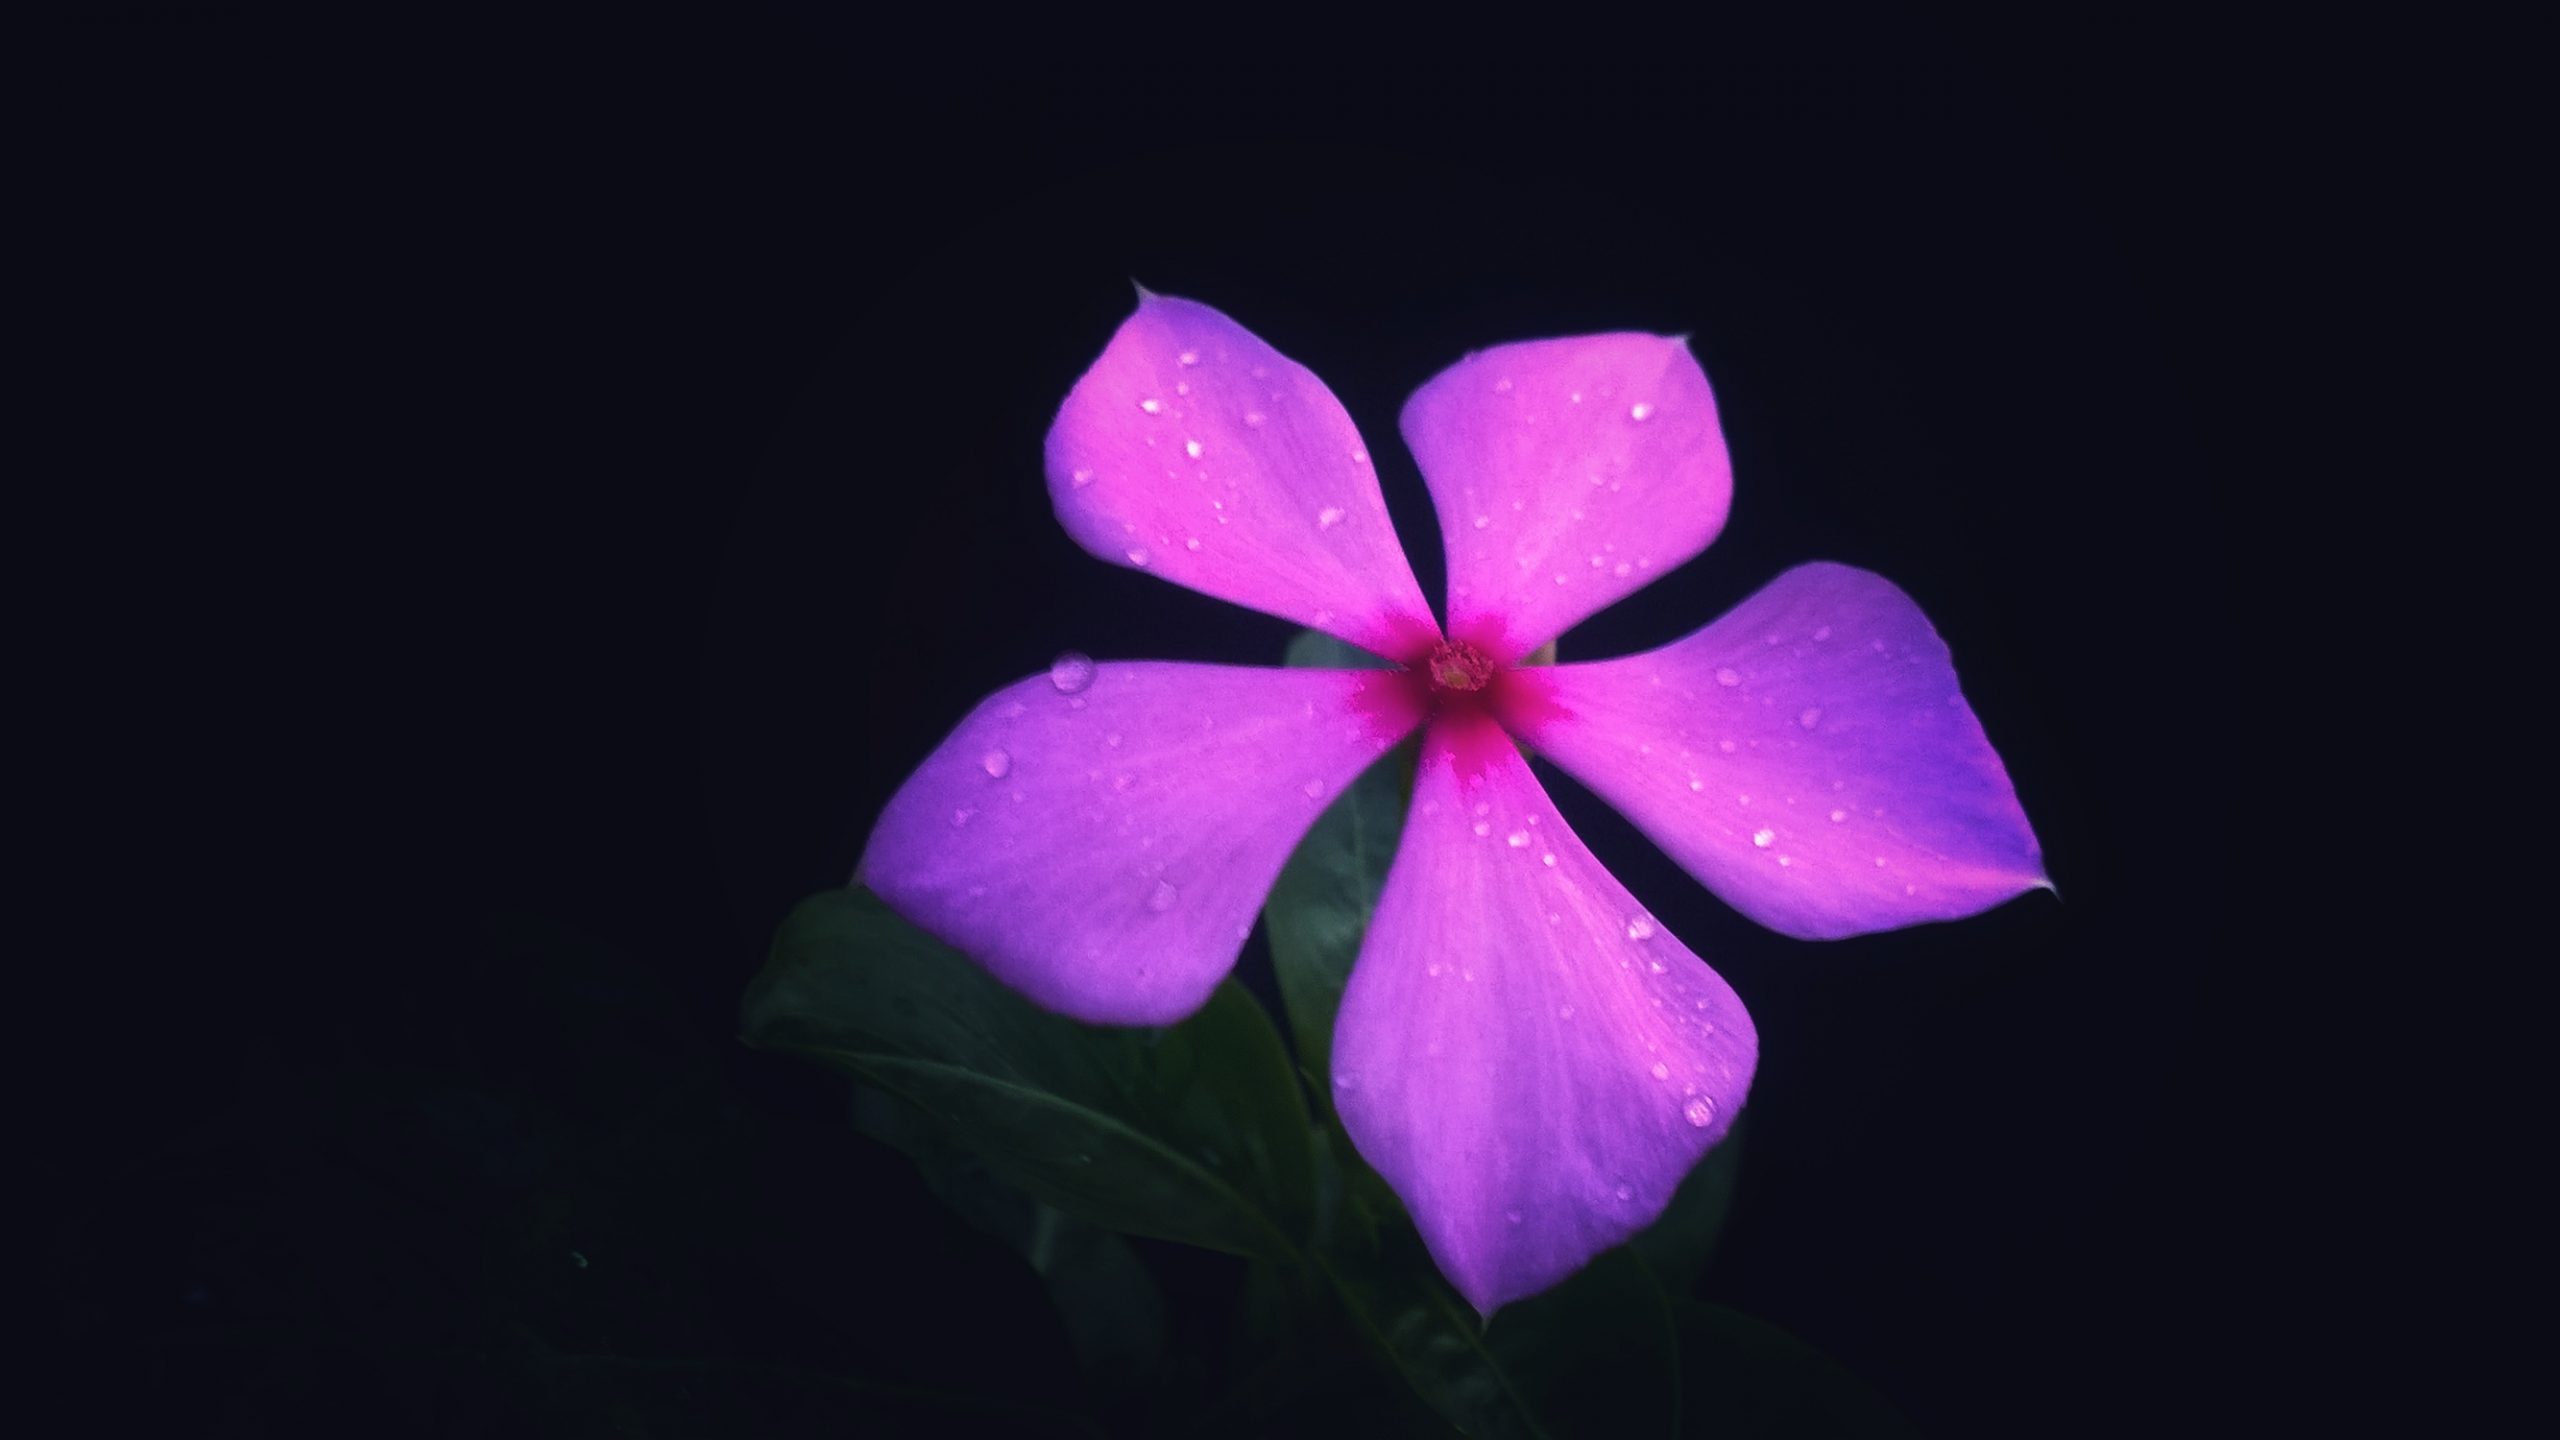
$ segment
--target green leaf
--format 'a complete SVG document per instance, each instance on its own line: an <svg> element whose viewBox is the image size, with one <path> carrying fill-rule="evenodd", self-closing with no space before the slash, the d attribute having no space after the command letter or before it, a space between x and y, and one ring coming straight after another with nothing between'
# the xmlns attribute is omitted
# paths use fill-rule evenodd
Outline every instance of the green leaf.
<svg viewBox="0 0 2560 1440"><path fill-rule="evenodd" d="M983 1159L955 1144L923 1111L868 1086L855 1087L854 1128L905 1153L933 1194L970 1225L1010 1246L1040 1277L1084 1373L1107 1385L1134 1386L1151 1383L1165 1363L1165 1299L1151 1274L1125 1237L1077 1219L998 1178Z"/></svg>
<svg viewBox="0 0 2560 1440"><path fill-rule="evenodd" d="M1301 1060L1329 1107L1329 1049L1334 1016L1402 833L1413 759L1410 741L1370 768L1328 806L1280 872L1264 908L1267 931L1284 1003ZM1285 663L1299 668L1384 668L1385 661L1329 636L1307 630L1289 644Z"/></svg>
<svg viewBox="0 0 2560 1440"><path fill-rule="evenodd" d="M1669 1301L1639 1256L1624 1247L1608 1252L1552 1291L1504 1307L1488 1325L1427 1264L1362 1265L1334 1261L1325 1268L1357 1323L1424 1401L1467 1436L1559 1440L1581 1436L1674 1438L1683 1422L1679 1345Z"/></svg>
<svg viewBox="0 0 2560 1440"><path fill-rule="evenodd" d="M1288 1256L1309 1218L1314 1179L1309 1120L1280 1037L1251 995L1229 980L1192 1019L1163 1030L1098 1029L1043 1011L892 913L869 891L854 889L813 896L788 917L742 1004L743 1036L752 1045L825 1063L919 1107L998 1176L1076 1218L1098 1226L1246 1255Z"/></svg>
<svg viewBox="0 0 2560 1440"><path fill-rule="evenodd" d="M1682 1339L1683 1369L1697 1395L1689 1433L1745 1440L1913 1440L1917 1430L1876 1392L1838 1362L1777 1327L1722 1306L1680 1300L1673 1304Z"/></svg>

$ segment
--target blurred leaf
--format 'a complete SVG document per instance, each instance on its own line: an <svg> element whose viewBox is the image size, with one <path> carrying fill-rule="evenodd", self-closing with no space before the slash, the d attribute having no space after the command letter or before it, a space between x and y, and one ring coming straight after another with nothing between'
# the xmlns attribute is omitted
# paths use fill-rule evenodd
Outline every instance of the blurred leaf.
<svg viewBox="0 0 2560 1440"><path fill-rule="evenodd" d="M1699 1436L1746 1437L1750 1440L1912 1440L1917 1430L1869 1386L1836 1361L1777 1327L1722 1306L1678 1300L1673 1307L1681 1333L1683 1368L1692 1390L1688 1433Z"/></svg>
<svg viewBox="0 0 2560 1440"><path fill-rule="evenodd" d="M1629 1242L1671 1293L1683 1296L1692 1292L1714 1250L1730 1211L1742 1153L1742 1143L1748 1115L1737 1121L1723 1140L1688 1174L1659 1219Z"/></svg>
<svg viewBox="0 0 2560 1440"><path fill-rule="evenodd" d="M1165 1301L1151 1273L1124 1237L1077 1219L1000 1179L982 1159L952 1142L922 1111L869 1086L855 1087L854 1127L908 1155L932 1193L971 1226L1007 1244L1039 1275L1062 1321L1082 1372L1107 1385L1130 1386L1150 1380L1164 1363Z"/></svg>
<svg viewBox="0 0 2560 1440"><path fill-rule="evenodd" d="M1257 1002L1230 980L1198 1015L1164 1030L1096 1029L1041 1010L947 947L904 922L868 891L853 889L814 896L793 911L742 1004L743 1036L750 1044L828 1064L918 1106L997 1175L1068 1214L1102 1227L1247 1255L1287 1256L1308 1218L1314 1180L1308 1118L1281 1040Z"/></svg>
<svg viewBox="0 0 2560 1440"><path fill-rule="evenodd" d="M1625 1246L1611 1251L1553 1290L1502 1308L1488 1326L1439 1274L1409 1219L1374 1173L1362 1167L1345 1177L1346 1208L1354 1212L1379 1212L1367 1230L1346 1224L1341 1244L1319 1258L1324 1274L1370 1344L1436 1412L1466 1435L1481 1437L1667 1437L1679 1433L1681 1402L1678 1345L1667 1298L1639 1255Z"/></svg>
<svg viewBox="0 0 2560 1440"><path fill-rule="evenodd" d="M1300 1058L1329 1107L1329 1048L1334 1016L1402 833L1412 762L1408 741L1346 788L1322 814L1279 874L1264 908L1267 931L1283 998ZM1319 632L1305 631L1290 642L1285 663L1300 668L1385 668L1377 657Z"/></svg>

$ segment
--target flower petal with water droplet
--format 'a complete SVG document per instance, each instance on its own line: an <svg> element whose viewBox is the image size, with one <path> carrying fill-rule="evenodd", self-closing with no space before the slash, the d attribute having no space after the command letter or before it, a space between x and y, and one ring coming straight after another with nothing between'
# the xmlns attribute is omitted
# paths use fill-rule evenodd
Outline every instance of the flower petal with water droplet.
<svg viewBox="0 0 2560 1440"><path fill-rule="evenodd" d="M1076 543L1103 560L1146 570L1190 588L1311 626L1393 659L1428 650L1440 634L1386 514L1355 426L1323 382L1218 311L1195 302L1148 294L1069 395L1046 439L1046 461L1055 513ZM1215 523L1215 544L1188 544Z"/></svg>
<svg viewBox="0 0 2560 1440"><path fill-rule="evenodd" d="M1432 492L1448 556L1451 633L1511 662L1700 552L1723 527L1730 501L1730 466L1708 380L1683 340L1671 337L1618 333L1497 346L1466 358L1419 389L1402 412L1401 428ZM1485 527L1478 518L1497 511L1510 517L1499 527ZM1568 567L1582 571L1572 584L1553 579ZM1605 567L1588 563L1594 553L1614 557Z"/></svg>
<svg viewBox="0 0 2560 1440"><path fill-rule="evenodd" d="M1756 1032L1734 991L1657 923L1631 941L1629 921L1645 912L1570 831L1509 740L1482 718L1434 722L1417 771L1414 808L1338 1016L1333 1063L1362 1079L1356 1090L1337 1090L1336 1105L1359 1150L1404 1199L1441 1270L1481 1312L1544 1289L1654 1220L1695 1161L1723 1136L1744 1102L1756 1060ZM1554 867L1522 867L1505 848L1484 846L1469 834L1471 806L1486 803L1491 824L1536 829L1553 848ZM1430 966L1463 960L1474 984L1431 978ZM1709 1100L1707 1124L1693 1118L1691 1101Z"/></svg>
<svg viewBox="0 0 2560 1440"><path fill-rule="evenodd" d="M1420 720L1413 693L1384 672L1277 669L1146 662L1094 665L1070 695L1045 672L1006 688L979 705L892 798L868 842L859 877L901 914L1044 1006L1096 1023L1166 1024L1195 1011L1231 967L1279 869L1322 809L1310 793L1338 793Z"/></svg>
<svg viewBox="0 0 2560 1440"><path fill-rule="evenodd" d="M1959 690L1947 648L1910 597L1878 575L1833 563L1794 568L1713 624L1663 649L1617 660L1539 668L1516 676L1523 703L1508 713L1519 736L1624 813L1711 890L1760 923L1798 938L1833 938L1976 914L2046 882L2037 841L2000 761ZM1686 728L1741 740L1695 761L1705 794L1681 765L1640 750L1639 741Z"/></svg>

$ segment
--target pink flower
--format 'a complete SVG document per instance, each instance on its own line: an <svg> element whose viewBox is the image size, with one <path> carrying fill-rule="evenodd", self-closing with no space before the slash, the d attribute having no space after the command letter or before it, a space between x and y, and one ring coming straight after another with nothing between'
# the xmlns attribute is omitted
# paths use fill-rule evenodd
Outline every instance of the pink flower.
<svg viewBox="0 0 2560 1440"><path fill-rule="evenodd" d="M1756 1061L1756 1033L1739 997L1621 886L1571 832L1520 753L1531 747L1615 805L1700 881L1754 919L1792 937L1831 938L1974 914L2046 882L2035 837L1930 625L1909 598L1879 576L1830 563L1800 566L1686 640L1628 658L1523 668L1533 649L1704 550L1727 517L1731 475L1708 382L1681 339L1620 333L1506 345L1472 355L1422 387L1400 420L1435 502L1449 559L1449 630L1436 625L1390 526L1366 446L1319 379L1208 306L1149 294L1067 399L1046 443L1049 489L1062 524L1090 553L1338 636L1404 667L1394 671L1322 671L1066 659L982 702L891 800L868 844L860 876L895 909L1046 1007L1095 1023L1166 1024L1195 1011L1231 968L1276 875L1320 811L1363 770L1418 727L1424 735L1408 824L1337 1019L1332 1048L1335 1105L1359 1150L1403 1198L1443 1273L1482 1313L1550 1286L1650 1222L1742 1108Z"/></svg>

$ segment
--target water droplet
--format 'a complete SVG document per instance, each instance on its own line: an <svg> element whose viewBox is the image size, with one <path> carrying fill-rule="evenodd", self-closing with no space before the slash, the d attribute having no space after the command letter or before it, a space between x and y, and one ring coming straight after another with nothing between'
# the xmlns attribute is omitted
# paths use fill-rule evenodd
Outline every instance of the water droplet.
<svg viewBox="0 0 2560 1440"><path fill-rule="evenodd" d="M1356 1090L1358 1082L1356 1074L1347 1072L1336 1074L1333 1082L1336 1088L1342 1090Z"/></svg>
<svg viewBox="0 0 2560 1440"><path fill-rule="evenodd" d="M1431 978L1437 978L1444 973L1444 967L1440 962L1434 961L1428 963L1426 967L1426 975Z"/></svg>
<svg viewBox="0 0 2560 1440"><path fill-rule="evenodd" d="M1177 358L1179 364L1185 367L1191 367L1199 363L1199 357L1196 352L1187 350L1180 353Z"/></svg>
<svg viewBox="0 0 2560 1440"><path fill-rule="evenodd" d="M1703 783L1701 779L1692 778L1688 783L1688 788L1693 792L1701 792L1703 789Z"/></svg>
<svg viewBox="0 0 2560 1440"><path fill-rule="evenodd" d="M1631 566L1626 562L1621 561L1615 565L1613 573L1616 577L1623 578L1631 574Z"/></svg>
<svg viewBox="0 0 2560 1440"><path fill-rule="evenodd" d="M1326 782L1320 778L1308 780L1302 788L1304 793L1311 799L1320 798L1326 791Z"/></svg>
<svg viewBox="0 0 2560 1440"><path fill-rule="evenodd" d="M1691 1099L1684 1108L1684 1117L1693 1127L1704 1128L1712 1122L1714 1111L1713 1103L1706 1097L1700 1096Z"/></svg>
<svg viewBox="0 0 2560 1440"><path fill-rule="evenodd" d="M1001 748L992 748L984 754L981 761L982 767L990 777L1000 778L1008 774L1012 767L1012 759L1008 752Z"/></svg>
<svg viewBox="0 0 2560 1440"><path fill-rule="evenodd" d="M1808 707L1799 713L1798 719L1800 726L1805 729L1811 730L1817 727L1822 717L1822 710L1818 707Z"/></svg>
<svg viewBox="0 0 2560 1440"><path fill-rule="evenodd" d="M1774 840L1774 831L1765 827L1754 832L1752 839L1755 846L1765 848L1772 844Z"/></svg>
<svg viewBox="0 0 2560 1440"><path fill-rule="evenodd" d="M1202 548L1200 540L1196 537L1187 537L1185 543L1186 550L1196 552Z"/></svg>
<svg viewBox="0 0 2560 1440"><path fill-rule="evenodd" d="M1833 635L1833 628L1826 625L1817 628L1812 637L1816 642L1826 641Z"/></svg>
<svg viewBox="0 0 2560 1440"><path fill-rule="evenodd" d="M1187 396L1190 392L1191 387L1185 382L1178 382L1174 389L1178 396Z"/></svg>
<svg viewBox="0 0 2560 1440"><path fill-rule="evenodd" d="M1878 868L1885 868L1888 864L1886 857L1880 855L1874 857L1874 865Z"/></svg>
<svg viewBox="0 0 2560 1440"><path fill-rule="evenodd" d="M1776 857L1777 864L1782 868L1792 866L1792 858L1783 854Z"/></svg>
<svg viewBox="0 0 2560 1440"><path fill-rule="evenodd" d="M1630 413L1633 420L1640 422L1649 419L1654 412L1654 407L1649 403L1639 402L1632 406Z"/></svg>
<svg viewBox="0 0 2560 1440"><path fill-rule="evenodd" d="M1474 528L1481 529L1489 528L1493 518L1489 515L1477 515L1473 522Z"/></svg>
<svg viewBox="0 0 2560 1440"><path fill-rule="evenodd" d="M1185 449L1188 457L1194 459L1200 458L1203 452L1203 444L1196 439L1186 441Z"/></svg>
<svg viewBox="0 0 2560 1440"><path fill-rule="evenodd" d="M1147 899L1147 907L1151 912L1162 913L1173 907L1179 897L1176 887L1169 882L1159 879Z"/></svg>
<svg viewBox="0 0 2560 1440"><path fill-rule="evenodd" d="M1741 680L1740 674L1730 667L1718 668L1714 675L1720 685L1728 687L1738 686Z"/></svg>
<svg viewBox="0 0 2560 1440"><path fill-rule="evenodd" d="M1523 1223L1524 1217L1523 1212L1516 1209L1506 1210L1506 1219L1508 1223L1516 1226Z"/></svg>
<svg viewBox="0 0 2560 1440"><path fill-rule="evenodd" d="M1670 1071L1667 1064L1661 1061L1656 1061L1650 1068L1650 1073L1658 1080L1668 1080Z"/></svg>
<svg viewBox="0 0 2560 1440"><path fill-rule="evenodd" d="M1512 379L1506 377L1497 379L1494 388L1497 393L1510 393L1514 388Z"/></svg>
<svg viewBox="0 0 2560 1440"><path fill-rule="evenodd" d="M1123 741L1123 736L1118 732L1111 732L1106 735L1106 746L1113 748L1119 747Z"/></svg>
<svg viewBox="0 0 2560 1440"><path fill-rule="evenodd" d="M1367 466L1370 460L1369 453L1364 449L1356 449L1351 452L1351 457L1356 464Z"/></svg>
<svg viewBox="0 0 2560 1440"><path fill-rule="evenodd" d="M1054 688L1062 693L1072 695L1082 692L1090 686L1096 674L1096 663L1080 652L1070 650L1062 653L1053 661L1049 674Z"/></svg>
<svg viewBox="0 0 2560 1440"><path fill-rule="evenodd" d="M1162 409L1161 402L1153 397L1141 400L1139 408L1144 412L1151 415L1160 413Z"/></svg>
<svg viewBox="0 0 2560 1440"><path fill-rule="evenodd" d="M1736 752L1736 743L1730 739L1725 739L1718 742L1718 748L1723 753L1730 754Z"/></svg>
<svg viewBox="0 0 2560 1440"><path fill-rule="evenodd" d="M1320 529L1330 529L1344 519L1345 511L1338 507L1328 506L1320 510L1316 518Z"/></svg>
<svg viewBox="0 0 2560 1440"><path fill-rule="evenodd" d="M1489 823L1481 820L1473 823L1472 830L1477 837L1484 837L1489 835L1491 828Z"/></svg>
<svg viewBox="0 0 2560 1440"><path fill-rule="evenodd" d="M1563 573L1559 572L1553 575L1553 579L1554 583L1560 586L1564 585L1568 583L1568 576Z"/></svg>
<svg viewBox="0 0 2560 1440"><path fill-rule="evenodd" d="M1071 481L1073 486L1079 489L1089 485L1094 478L1094 472L1089 469L1076 469L1071 474Z"/></svg>
<svg viewBox="0 0 2560 1440"><path fill-rule="evenodd" d="M1529 838L1525 831L1516 831L1507 836L1507 844L1513 848L1525 848L1529 842Z"/></svg>
<svg viewBox="0 0 2560 1440"><path fill-rule="evenodd" d="M1638 917L1630 920L1626 927L1626 935L1629 940L1639 942L1647 941L1655 935L1656 929L1646 918Z"/></svg>
<svg viewBox="0 0 2560 1440"><path fill-rule="evenodd" d="M1554 867L1557 863L1557 857L1553 852L1542 853L1542 864L1548 867Z"/></svg>
<svg viewBox="0 0 2560 1440"><path fill-rule="evenodd" d="M1248 427L1259 428L1265 423L1267 418L1262 412L1252 411L1245 415L1244 420Z"/></svg>
<svg viewBox="0 0 2560 1440"><path fill-rule="evenodd" d="M1617 1200L1624 1203L1633 1199L1633 1192L1630 1186L1622 1184L1615 1188L1614 1194Z"/></svg>
<svg viewBox="0 0 2560 1440"><path fill-rule="evenodd" d="M1569 393L1569 402L1577 404L1582 402L1583 396L1581 392L1577 391Z"/></svg>
<svg viewBox="0 0 2560 1440"><path fill-rule="evenodd" d="M968 822L978 812L972 807L962 807L953 812L951 822L955 828L965 826Z"/></svg>
<svg viewBox="0 0 2560 1440"><path fill-rule="evenodd" d="M1829 818L1833 823L1845 822L1847 812L1843 809L1833 809L1829 814Z"/></svg>
<svg viewBox="0 0 2560 1440"><path fill-rule="evenodd" d="M1565 1020L1571 1020L1576 1012L1574 1006L1567 1004L1561 1006L1558 1011L1558 1018Z"/></svg>
<svg viewBox="0 0 2560 1440"><path fill-rule="evenodd" d="M1149 563L1150 553L1145 547L1132 547L1126 553L1127 558L1133 566L1143 568Z"/></svg>

